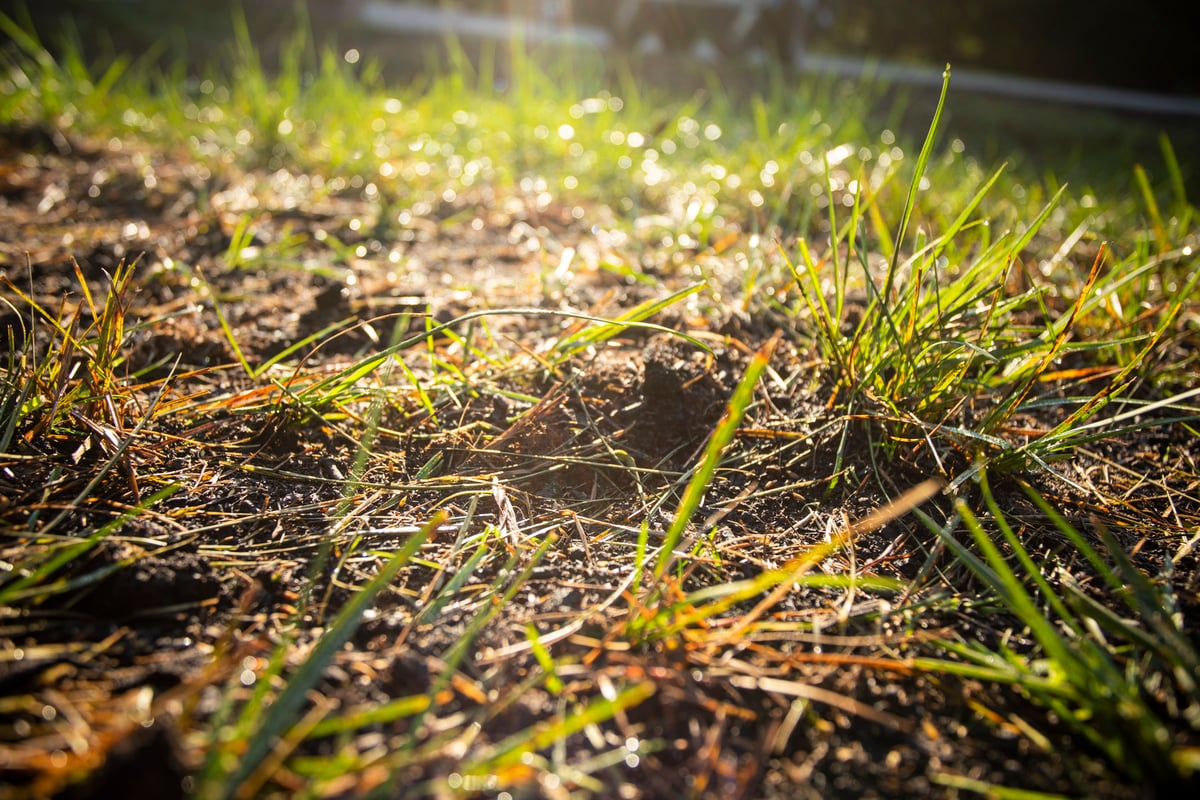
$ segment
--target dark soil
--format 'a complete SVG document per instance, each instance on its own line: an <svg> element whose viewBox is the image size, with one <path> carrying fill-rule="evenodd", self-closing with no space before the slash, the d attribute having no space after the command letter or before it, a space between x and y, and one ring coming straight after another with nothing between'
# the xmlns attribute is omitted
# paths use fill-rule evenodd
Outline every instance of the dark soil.
<svg viewBox="0 0 1200 800"><path fill-rule="evenodd" d="M467 195L394 228L382 225L380 205L359 191L310 192L304 175L218 174L170 155L113 148L43 128L0 130L0 269L6 279L52 313L82 302L75 265L95 298L103 298L117 265L136 262L121 368L131 388L112 428L128 435L168 374L171 409L151 419L129 448L132 470L113 469L78 506L72 503L112 454L110 442L84 424L17 438L0 460L0 559L10 565L47 542L31 531L63 511L56 536L87 537L169 483L183 489L115 527L52 576L61 591L31 595L0 610L0 779L6 797L168 797L186 793L208 749L204 733L239 674L260 675L280 637L292 637L290 668L391 549L440 509L451 521L381 595L316 688L344 712L430 691L496 582L500 587L548 530L559 537L515 599L479 633L429 725L402 718L299 744L302 755L427 745L442 725L474 726L473 749L492 745L558 714L560 702L539 679L523 630L533 622L543 634L583 621L552 643L566 697L578 703L640 680L654 681L654 697L566 741L565 763L577 767L634 739L646 748L595 773L604 797L957 797L946 775L1036 791L1104 797L1143 797L1152 790L1114 771L1046 710L996 686L906 668L931 638L993 640L1027 648L1005 618L940 595L934 582L918 623L840 590L798 586L772 611L779 620L807 621L813 633L743 650L678 633L639 641L629 635L639 600L627 591L641 519L652 519L651 547L669 525L685 470L695 463L748 359L773 331L711 304L703 315L672 311L654 320L704 339L710 354L675 336L635 329L553 363L545 354L577 321L525 313L489 318L487 336L507 353L508 365L484 369L443 333L431 346L464 380L431 409L397 377L378 404L378 432L367 463L355 464L361 440L369 436L367 397L348 418L330 405L308 414L241 370L199 276L210 285L247 361L257 365L334 323L347 326L292 353L279 376L329 374L393 340L486 307L572 308L610 316L685 282L676 274L652 290L596 268L548 289L544 256L567 247L603 248L592 231L612 219L606 209L545 208L522 196ZM791 331L772 357L778 375L797 375L747 420L727 471L714 484L682 549L697 549L680 586L697 588L772 570L885 501L883 482L903 490L936 468L914 456L877 481L862 428L836 491L826 492L841 429L830 420L822 380L800 332ZM1183 531L1200 519L1193 482L1200 443L1174 427L1105 452L1081 453L1070 474L1099 480L1110 462L1160 476L1108 508L1066 499L1080 519L1104 517L1152 571L1175 553ZM958 570L917 523L902 518L864 536L827 564L911 580L928 564ZM447 796L447 778L469 752L433 748L392 775L392 796ZM286 263L229 267L225 257L248 196L256 198L253 245L264 249L300 233L302 244ZM454 597L435 614L422 615L475 549L453 542L491 525L503 538ZM17 351L48 352L50 335L9 288L4 318ZM1179 600L1192 612L1200 595L1194 554L1174 563ZM325 233L364 253L321 270L298 268L309 257L328 260ZM1051 530L1029 528L1030 547L1053 563L1060 548ZM374 777L364 771L328 788L336 796L366 791ZM404 355L421 379L431 379L425 340ZM280 772L261 791L288 795L296 775ZM809 687L837 696L837 703L797 699ZM522 796L560 796L554 787L528 784ZM1036 747L1020 725L1041 731L1052 750ZM1161 513L1153 528L1129 516ZM1108 494L1131 482L1111 475Z"/></svg>

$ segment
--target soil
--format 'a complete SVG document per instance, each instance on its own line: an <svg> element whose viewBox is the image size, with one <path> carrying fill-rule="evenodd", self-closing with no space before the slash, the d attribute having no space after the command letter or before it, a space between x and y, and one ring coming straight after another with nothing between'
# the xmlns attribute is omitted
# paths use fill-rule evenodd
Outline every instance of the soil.
<svg viewBox="0 0 1200 800"><path fill-rule="evenodd" d="M107 416L108 434L133 438L113 468L79 505L72 502L114 456L114 437L81 421L51 431L20 430L0 460L0 562L21 564L24 555L53 542L33 532L60 513L54 535L69 543L108 528L53 575L49 594L31 594L0 610L0 787L6 797L184 796L195 787L225 697L246 698L281 642L291 671L380 564L439 509L444 527L380 594L309 697L346 714L434 688L455 646L518 569L532 568L518 595L477 633L425 723L410 715L369 724L343 736L305 737L296 755L418 753L387 778L390 796L449 796L463 759L617 688L650 681L655 693L627 710L566 738L563 751L545 757L593 774L598 797L858 797L958 796L944 776L1067 795L1143 798L1153 789L1118 773L1047 710L995 685L911 669L906 661L934 637L1025 644L1010 620L931 593L918 623L843 589L796 585L771 612L778 621L806 621L812 633L783 635L769 646L714 645L723 626L761 598L752 598L690 632L637 638L638 595L629 588L642 519L656 547L693 466L751 356L775 330L702 293L701 305L672 309L652 320L699 339L710 349L658 330L629 330L558 357L554 349L586 324L535 312L486 317L486 331L462 322L401 352L420 382L457 370L463 378L430 405L396 371L385 385L365 377L363 398L314 403L307 411L240 367L212 300L215 297L244 358L254 366L285 352L273 386L287 386L292 374L327 376L403 337L486 308L572 309L611 317L692 279L686 270L661 269L661 287L586 264L570 275L554 275L562 252L605 252L606 208L561 207L490 189L406 216L402 225L360 188L315 189L314 178L282 172L215 174L176 155L85 141L51 129L0 130L0 267L14 352L49 353L51 331L31 324L18 288L50 313L90 315L79 280L102 299L119 265L135 263L120 368L123 405ZM869 458L865 428L840 481L826 491L840 442L820 370L801 332L787 331L771 357L778 378L744 424L727 470L722 471L680 548L698 553L671 592L755 578L887 501ZM1066 509L1105 521L1155 574L1200 517L1193 486L1200 443L1181 426L1083 453L1068 468L1110 496L1131 486L1118 472L1127 469L1161 477L1106 508L1065 497ZM908 581L929 567L958 570L907 517L858 538L827 561L830 574L854 568ZM1186 550L1173 564L1178 596L1193 640L1200 589L1195 556ZM559 694L541 679L525 626L535 624L557 661ZM887 478L898 491L931 474L935 466L903 452ZM375 787L379 773L364 767L325 785L326 794L352 796ZM499 537L440 608L429 610L483 536ZM1031 552L1072 570L1053 531L1030 527ZM514 767L506 785L519 796L567 796ZM285 769L271 775L261 794L288 795L301 778ZM242 220L254 231L231 267L229 251ZM133 508L170 483L183 488L130 517ZM332 260L322 240L333 235L350 255ZM1006 490L1015 517L1030 512L1014 487ZM506 354L492 366L461 344ZM538 563L533 550L552 532L558 538ZM298 243L277 263L267 258L293 236ZM436 742L448 730L463 738L461 747ZM361 443L371 437L370 458L359 463ZM330 325L346 324L289 352Z"/></svg>

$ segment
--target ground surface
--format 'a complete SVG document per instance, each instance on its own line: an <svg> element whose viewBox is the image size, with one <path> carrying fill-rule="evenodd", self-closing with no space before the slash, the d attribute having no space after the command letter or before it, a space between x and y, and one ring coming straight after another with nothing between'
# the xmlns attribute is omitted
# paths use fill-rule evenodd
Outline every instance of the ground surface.
<svg viewBox="0 0 1200 800"><path fill-rule="evenodd" d="M202 785L229 705L282 694L283 675L300 670L360 587L431 518L439 526L376 599L304 697L300 714L241 792L284 795L310 784L329 794L566 796L567 788L609 797L955 796L954 778L1069 795L1145 797L1152 789L1115 770L1050 711L999 685L913 666L931 640L983 641L1027 652L1032 645L1005 613L959 592L973 584L912 517L886 518L813 567L821 575L871 574L908 588L889 594L835 582L799 582L767 607L779 633L724 637L769 591L749 595L719 614L687 620L696 596L658 617L636 567L639 547L659 547L694 466L752 356L780 330L767 379L681 545L687 567L656 590L667 595L754 578L787 563L931 475L966 465L937 465L909 444L881 478L863 427L846 448L820 365L806 338L770 313L747 314L736 299L743 276L716 241L658 249L617 225L604 206L562 205L536 189L462 192L440 203L384 208L369 187L281 171L214 171L185 157L33 126L0 131L0 255L14 353L47 354L57 333L19 295L83 331L94 321L79 280L99 305L121 265L136 265L126 296L116 405L47 430L20 429L0 463L0 560L12 566L38 548L120 521L30 592L13 596L0 621L0 784L14 796L176 796ZM1200 578L1192 545L1200 516L1196 485L1200 440L1183 424L1079 448L1062 469L1076 487L1024 472L1080 525L1105 523L1152 576L1170 562L1187 635L1195 644ZM1033 554L1104 593L1011 481L995 487ZM699 262L709 285L650 318L659 328L606 329L561 310L609 318L697 283ZM320 381L416 334L396 359L336 392ZM142 514L129 512L168 484L183 487ZM428 708L395 711L398 699L428 696ZM253 378L237 362L262 365L281 355L278 365ZM630 279L620 264L635 263L654 283ZM1184 318L1176 347L1186 347L1196 320ZM1180 724L1171 735L1195 747L1196 732ZM463 319L501 307L524 311Z"/></svg>

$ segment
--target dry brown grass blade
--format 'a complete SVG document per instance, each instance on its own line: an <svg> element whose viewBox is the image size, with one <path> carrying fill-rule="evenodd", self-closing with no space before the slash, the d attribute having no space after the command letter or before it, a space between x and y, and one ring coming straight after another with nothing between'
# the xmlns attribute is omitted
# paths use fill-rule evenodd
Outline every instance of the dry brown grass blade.
<svg viewBox="0 0 1200 800"><path fill-rule="evenodd" d="M1067 320L1038 365L1030 374L1011 400L1006 400L1002 404L1008 411L1008 415L1014 413L1028 397L1033 388L1048 371L1073 331L1075 322L1086 303L1095 285L1107 254L1107 243L1101 243L1088 275L1071 310Z"/></svg>
<svg viewBox="0 0 1200 800"><path fill-rule="evenodd" d="M523 453L550 454L563 444L564 434L555 423L554 414L566 403L570 396L565 390L565 383L556 383L537 403L522 414L510 426L488 443L486 448L472 450L463 466L472 466L479 464L490 466L503 461L506 456L519 455Z"/></svg>
<svg viewBox="0 0 1200 800"><path fill-rule="evenodd" d="M910 511L933 497L942 490L944 483L940 478L930 478L911 488L898 497L833 535L828 543L810 549L784 566L781 570L789 575L730 629L717 637L711 642L712 646L725 646L740 640L747 630L790 592L794 583L827 556L852 542L854 538L866 532L875 530Z"/></svg>
<svg viewBox="0 0 1200 800"><path fill-rule="evenodd" d="M810 684L764 676L737 675L729 679L732 686L743 689L763 691L784 696L808 700L835 708L857 717L871 721L895 731L904 732L912 729L912 723L908 720L878 709L845 695Z"/></svg>

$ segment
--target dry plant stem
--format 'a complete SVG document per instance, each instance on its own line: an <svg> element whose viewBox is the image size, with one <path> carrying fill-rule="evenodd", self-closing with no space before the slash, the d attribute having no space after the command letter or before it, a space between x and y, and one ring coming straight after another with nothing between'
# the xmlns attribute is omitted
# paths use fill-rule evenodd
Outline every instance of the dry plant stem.
<svg viewBox="0 0 1200 800"><path fill-rule="evenodd" d="M829 554L852 544L855 538L864 533L876 530L891 521L909 512L935 496L944 488L944 482L939 479L929 479L909 489L889 503L832 535L829 542L815 547L781 568L780 573L785 576L751 611L741 617L734 626L722 634L717 644L727 645L740 640L751 627L792 590L793 584Z"/></svg>

